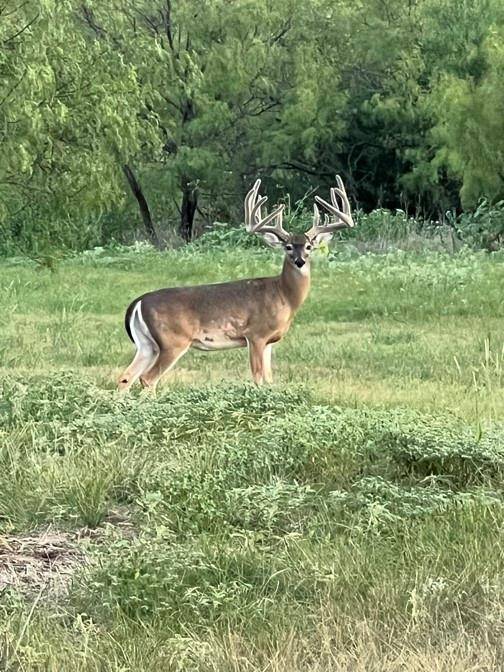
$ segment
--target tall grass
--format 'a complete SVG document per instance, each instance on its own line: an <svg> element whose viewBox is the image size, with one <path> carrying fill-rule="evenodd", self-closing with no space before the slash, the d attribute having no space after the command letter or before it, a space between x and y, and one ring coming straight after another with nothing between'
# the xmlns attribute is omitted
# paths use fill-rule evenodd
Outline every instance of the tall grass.
<svg viewBox="0 0 504 672"><path fill-rule="evenodd" d="M493 670L502 668L503 557L499 542L504 523L501 488L504 466L502 347L504 265L500 257L474 253L392 251L362 255L352 242L314 260L313 292L285 340L275 348L275 385L259 389L249 384L246 352L186 354L154 399L137 391L123 398L114 392L114 380L133 354L122 325L122 310L135 295L155 287L268 274L277 268L280 260L260 248L192 248L159 254L141 245L124 250L101 249L58 262L54 271L20 260L5 261L0 270L0 294L5 318L0 335L2 375L0 383L0 668L32 670L283 670ZM55 593L50 584L40 587L16 569L55 561L33 556L24 537L48 528L66 533L79 550L66 591ZM7 563L18 581L6 580ZM12 552L14 538L26 555Z"/></svg>

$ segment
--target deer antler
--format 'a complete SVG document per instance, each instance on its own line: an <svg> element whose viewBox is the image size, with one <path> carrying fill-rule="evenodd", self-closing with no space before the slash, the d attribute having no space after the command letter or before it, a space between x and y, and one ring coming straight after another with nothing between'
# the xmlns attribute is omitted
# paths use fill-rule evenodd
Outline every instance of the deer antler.
<svg viewBox="0 0 504 672"><path fill-rule="evenodd" d="M314 203L314 211L313 224L310 230L304 234L311 240L315 238L318 234L328 233L348 227L353 228L355 224L352 218L350 204L341 178L339 174L336 178L338 186L330 189L331 200L330 204L317 195L314 200L336 218L332 220L327 214L324 214L324 224L320 225L321 219L319 208ZM342 210L337 199L338 195L342 203Z"/></svg>
<svg viewBox="0 0 504 672"><path fill-rule="evenodd" d="M247 195L244 202L245 214L245 226L247 231L261 235L268 234L272 234L285 243L289 238L289 233L283 229L282 225L284 205L279 205L270 213L263 218L261 211L262 206L268 201L267 197L262 197L258 194L261 181L259 178ZM272 226L268 226L271 222L275 222Z"/></svg>

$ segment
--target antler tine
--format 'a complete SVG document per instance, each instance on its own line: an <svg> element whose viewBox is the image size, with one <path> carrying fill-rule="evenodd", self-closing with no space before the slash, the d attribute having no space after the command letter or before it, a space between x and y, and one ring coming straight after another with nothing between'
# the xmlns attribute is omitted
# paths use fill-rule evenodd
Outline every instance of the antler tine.
<svg viewBox="0 0 504 672"><path fill-rule="evenodd" d="M245 217L245 226L247 231L253 230L254 221L252 215L257 196L261 181L258 179L254 184L247 194L244 201Z"/></svg>
<svg viewBox="0 0 504 672"><path fill-rule="evenodd" d="M327 211L335 217L334 221L325 213L323 226L320 222L320 213L316 204L314 204L314 217L313 224L310 230L305 234L308 238L312 239L319 234L324 233L328 233L348 227L353 228L355 224L352 218L350 205L343 182L339 174L336 178L338 186L331 188L330 193L331 203L329 203L319 196L315 196L315 201ZM341 208L337 198L341 198L342 208Z"/></svg>
<svg viewBox="0 0 504 672"><path fill-rule="evenodd" d="M345 188L340 176L338 174L337 179L338 187L333 187L331 190L331 201L334 207L339 208L339 205L336 196L337 193L342 200L343 206L343 212L349 215L351 210L349 201L346 192Z"/></svg>
<svg viewBox="0 0 504 672"><path fill-rule="evenodd" d="M261 182L258 178L252 188L245 197L245 225L248 232L260 234L272 233L285 242L289 237L288 232L284 230L282 224L284 205L279 205L270 213L262 217L261 208L267 202L268 198L259 196L258 192ZM274 222L273 226L268 226L270 222Z"/></svg>

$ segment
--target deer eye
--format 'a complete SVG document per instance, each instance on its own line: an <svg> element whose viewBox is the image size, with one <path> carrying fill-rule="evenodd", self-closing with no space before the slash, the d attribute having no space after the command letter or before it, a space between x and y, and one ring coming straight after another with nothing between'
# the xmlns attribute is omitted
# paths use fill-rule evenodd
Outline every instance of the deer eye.
<svg viewBox="0 0 504 672"><path fill-rule="evenodd" d="M312 245L311 244L307 244L306 246L306 250L308 250L308 251L312 249Z"/></svg>
<svg viewBox="0 0 504 672"><path fill-rule="evenodd" d="M292 251L293 247L291 244L286 244L285 249L288 251Z"/></svg>

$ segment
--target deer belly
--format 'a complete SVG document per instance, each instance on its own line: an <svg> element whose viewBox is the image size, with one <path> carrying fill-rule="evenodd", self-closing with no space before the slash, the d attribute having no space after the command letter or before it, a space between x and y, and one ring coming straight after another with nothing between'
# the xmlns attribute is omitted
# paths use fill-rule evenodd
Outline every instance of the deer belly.
<svg viewBox="0 0 504 672"><path fill-rule="evenodd" d="M243 347L247 345L246 339L221 332L211 333L213 332L207 332L200 334L193 340L192 345L196 349L209 351L214 350L219 350Z"/></svg>

